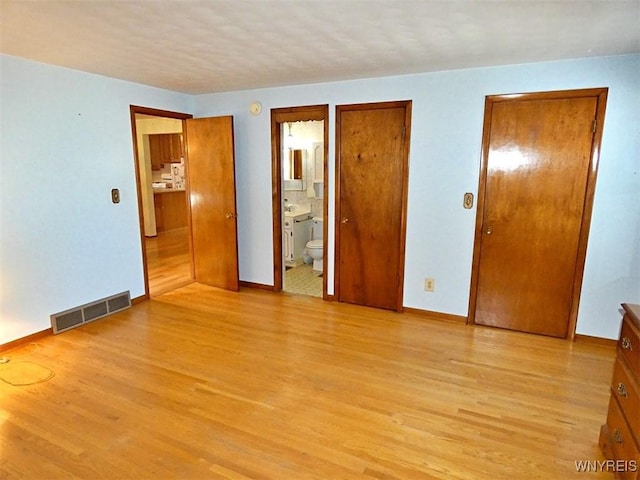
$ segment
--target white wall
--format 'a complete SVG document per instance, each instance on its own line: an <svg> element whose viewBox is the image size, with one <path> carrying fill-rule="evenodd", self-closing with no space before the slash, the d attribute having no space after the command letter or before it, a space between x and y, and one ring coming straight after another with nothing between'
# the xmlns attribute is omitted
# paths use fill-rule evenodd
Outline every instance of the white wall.
<svg viewBox="0 0 640 480"><path fill-rule="evenodd" d="M607 86L610 90L577 333L613 338L618 334L620 302L640 303L640 137L640 55L433 73L192 97L149 87L0 55L0 92L1 110L0 155L0 344L49 328L48 315L128 289L134 298L144 292L129 105L133 104L205 116L234 114L235 120L239 226L240 278L246 281L272 285L270 108L329 103L329 189L333 191L335 104L412 99L413 106L404 305L410 307L459 315L467 315L475 210L462 209L462 195L477 190L484 97L491 94ZM250 102L255 99L263 104L263 113L256 118L247 113ZM436 278L436 292L423 292L423 278ZM117 206L110 202L110 189L120 188L122 201ZM329 238L333 237L333 192L329 200ZM330 267L328 282L333 282L333 271ZM328 259L333 260L333 244Z"/></svg>
<svg viewBox="0 0 640 480"><path fill-rule="evenodd" d="M477 192L485 95L598 87L610 87L577 333L612 338L617 337L620 320L619 307L621 302L640 303L640 137L640 55L624 56L464 70L197 96L194 107L196 116L235 115L240 277L246 281L272 285L270 109L315 104L330 104L329 134L329 238L333 238L335 123L335 105L407 99L413 100L404 299L404 306L463 316L467 316L476 211L462 209L463 193ZM263 114L253 118L247 110L252 99L262 102ZM423 292L424 277L436 278L435 293ZM329 285L333 280L333 247L329 246Z"/></svg>
<svg viewBox="0 0 640 480"><path fill-rule="evenodd" d="M132 104L190 113L192 97L185 95L7 56L0 56L1 135L0 140L0 344L49 328L51 314L126 290L134 297L144 294L142 263L129 106ZM120 188L121 204L111 204L110 192L112 188Z"/></svg>

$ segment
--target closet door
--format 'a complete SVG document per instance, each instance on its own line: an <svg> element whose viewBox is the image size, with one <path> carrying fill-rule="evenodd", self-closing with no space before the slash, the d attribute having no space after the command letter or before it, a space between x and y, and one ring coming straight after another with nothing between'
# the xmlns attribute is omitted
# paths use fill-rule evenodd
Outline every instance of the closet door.
<svg viewBox="0 0 640 480"><path fill-rule="evenodd" d="M573 335L572 320L576 316L583 270L597 163L597 146L602 130L606 89L595 89L510 96L488 97L485 111L484 156L480 190L483 202L479 207L476 240L476 256L474 280L476 285L474 323L558 337Z"/></svg>
<svg viewBox="0 0 640 480"><path fill-rule="evenodd" d="M336 289L339 301L400 311L402 307L407 189L408 154L411 107L411 101L373 104L338 106L336 119L337 139L336 258Z"/></svg>

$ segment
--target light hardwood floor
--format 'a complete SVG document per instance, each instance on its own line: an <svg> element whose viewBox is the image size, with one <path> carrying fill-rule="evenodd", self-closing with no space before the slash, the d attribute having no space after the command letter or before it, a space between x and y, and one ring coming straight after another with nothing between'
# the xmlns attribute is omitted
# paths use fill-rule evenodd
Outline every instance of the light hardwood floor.
<svg viewBox="0 0 640 480"><path fill-rule="evenodd" d="M39 368L52 370L56 376L45 382L19 388L0 381L0 479L388 479L522 479L613 478L612 473L576 474L575 460L603 460L597 444L600 425L605 421L614 349L607 345L567 341L483 327L473 327L429 319L413 313L397 313L257 290L226 292L194 283L137 305L131 309L3 354L13 359L0 369L3 379L23 361L24 378L37 379Z"/></svg>
<svg viewBox="0 0 640 480"><path fill-rule="evenodd" d="M160 232L156 236L145 238L149 288L149 293L152 298L192 282L189 249L188 229L186 227Z"/></svg>

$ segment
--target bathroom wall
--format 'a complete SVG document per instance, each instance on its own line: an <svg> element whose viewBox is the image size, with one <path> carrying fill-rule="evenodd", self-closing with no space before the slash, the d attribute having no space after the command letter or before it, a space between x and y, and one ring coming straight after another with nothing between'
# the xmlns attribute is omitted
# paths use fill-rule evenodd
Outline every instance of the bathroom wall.
<svg viewBox="0 0 640 480"><path fill-rule="evenodd" d="M442 72L204 95L195 98L195 116L232 115L235 121L240 277L244 281L273 285L271 203L270 108L323 104L329 104L329 174L328 223L329 235L327 276L329 293L333 293L334 229L335 105L409 99L413 101L411 136L404 303L408 307L463 316L467 315L468 309L476 211L462 209L464 192L477 194L485 95L599 87L610 87L584 279L576 333L611 338L617 337L621 317L618 311L621 302L640 302L640 279L637 268L640 263L640 54ZM262 103L263 113L256 117L249 114L248 107L254 99ZM434 293L424 291L424 277L436 278Z"/></svg>
<svg viewBox="0 0 640 480"><path fill-rule="evenodd" d="M306 191L284 191L283 194L285 199L287 199L287 203L298 205L311 205L311 212L313 216L322 217L323 213L323 199L313 198L309 197Z"/></svg>

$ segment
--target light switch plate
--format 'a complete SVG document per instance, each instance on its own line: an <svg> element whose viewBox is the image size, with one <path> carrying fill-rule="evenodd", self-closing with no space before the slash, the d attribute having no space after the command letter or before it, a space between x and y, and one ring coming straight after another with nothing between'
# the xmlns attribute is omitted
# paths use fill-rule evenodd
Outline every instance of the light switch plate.
<svg viewBox="0 0 640 480"><path fill-rule="evenodd" d="M473 193L468 192L464 194L463 207L466 209L470 209L473 207L474 197Z"/></svg>

